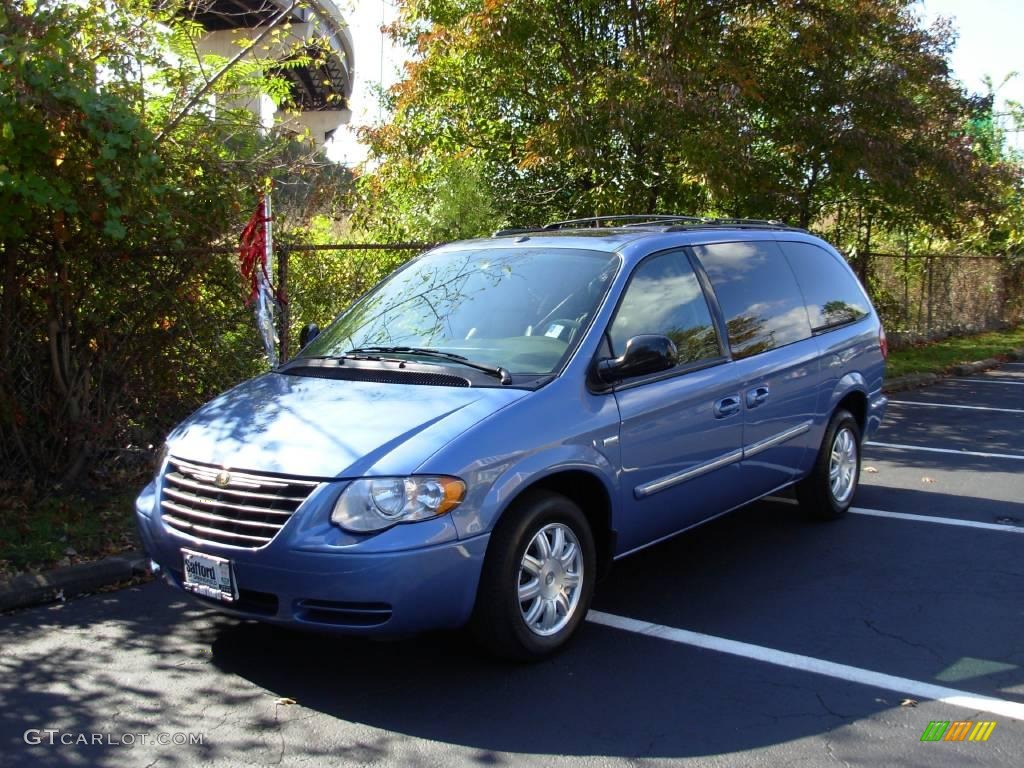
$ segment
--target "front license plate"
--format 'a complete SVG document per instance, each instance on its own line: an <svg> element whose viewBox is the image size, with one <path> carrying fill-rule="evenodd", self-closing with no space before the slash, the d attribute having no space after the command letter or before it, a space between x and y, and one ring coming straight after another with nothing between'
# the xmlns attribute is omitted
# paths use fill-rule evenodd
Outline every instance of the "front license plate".
<svg viewBox="0 0 1024 768"><path fill-rule="evenodd" d="M183 587L187 590L206 597L227 602L233 602L238 597L231 560L183 549L184 571Z"/></svg>

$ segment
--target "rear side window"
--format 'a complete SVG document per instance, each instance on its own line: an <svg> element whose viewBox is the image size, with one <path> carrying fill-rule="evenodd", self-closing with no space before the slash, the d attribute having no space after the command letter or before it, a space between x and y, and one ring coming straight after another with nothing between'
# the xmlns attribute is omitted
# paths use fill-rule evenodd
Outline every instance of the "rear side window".
<svg viewBox="0 0 1024 768"><path fill-rule="evenodd" d="M635 269L609 330L613 354L622 355L627 341L634 336L645 334L658 334L668 336L677 345L680 364L717 358L722 354L706 300L696 276L685 254L681 250L648 257Z"/></svg>
<svg viewBox="0 0 1024 768"><path fill-rule="evenodd" d="M707 272L725 317L730 346L735 358L743 358L805 339L812 335L803 298L792 272L782 252L774 242L753 242L748 241L695 246L694 250Z"/></svg>
<svg viewBox="0 0 1024 768"><path fill-rule="evenodd" d="M805 298L812 329L816 333L859 320L870 313L868 302L858 281L849 269L839 262L833 254L818 246L809 243L795 242L781 242L780 246L786 255Z"/></svg>

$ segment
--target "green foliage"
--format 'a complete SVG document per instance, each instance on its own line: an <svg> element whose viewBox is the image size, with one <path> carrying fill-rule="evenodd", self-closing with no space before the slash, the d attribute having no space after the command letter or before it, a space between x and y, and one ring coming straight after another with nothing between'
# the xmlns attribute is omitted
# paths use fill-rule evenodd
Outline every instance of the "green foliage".
<svg viewBox="0 0 1024 768"><path fill-rule="evenodd" d="M277 242L282 245L293 244L299 248L289 252L289 296L290 336L293 352L297 347L301 328L308 323L315 323L323 329L340 312L345 309L380 280L416 253L415 249L399 250L350 249L329 247L318 247L364 240L363 233L354 239L350 231L336 226L326 215L316 215L300 229L281 233Z"/></svg>
<svg viewBox="0 0 1024 768"><path fill-rule="evenodd" d="M682 212L779 218L832 230L842 243L866 253L881 230L906 231L920 225L954 238L972 221L989 222L1005 207L1004 188L1020 177L1019 169L982 151L965 128L978 107L950 77L946 60L954 36L948 24L922 28L913 0L765 0L583 1L405 0L393 34L417 52L406 78L388 93L392 121L365 133L373 152L370 170L362 180L365 222L381 231L399 236L427 223L445 176L460 183L468 164L484 199L492 201L493 219L520 225L595 213Z"/></svg>
<svg viewBox="0 0 1024 768"><path fill-rule="evenodd" d="M139 455L127 447L158 441L171 424L214 393L259 370L260 359L250 313L243 305L234 245L260 191L287 169L294 177L302 164L289 137L261 134L250 111L222 106L244 103L260 91L284 94L280 80L267 71L275 62L243 62L214 79L224 59L196 57L193 41L200 30L166 8L159 17L145 0L63 2L59 0L0 0L0 349L0 479L14 477L72 484L124 457Z"/></svg>
<svg viewBox="0 0 1024 768"><path fill-rule="evenodd" d="M487 179L485 165L479 158L467 155L398 158L384 165L377 173L364 175L359 179L356 224L364 230L369 240L383 242L440 242L487 235L504 225L504 219L499 213Z"/></svg>

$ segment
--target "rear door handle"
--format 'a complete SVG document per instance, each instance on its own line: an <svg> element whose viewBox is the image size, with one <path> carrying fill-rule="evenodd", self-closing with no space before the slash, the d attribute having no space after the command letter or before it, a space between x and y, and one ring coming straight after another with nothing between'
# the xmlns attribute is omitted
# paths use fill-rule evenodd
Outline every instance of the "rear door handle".
<svg viewBox="0 0 1024 768"><path fill-rule="evenodd" d="M741 401L739 395L730 395L716 402L713 408L715 418L723 418L733 414L739 412Z"/></svg>
<svg viewBox="0 0 1024 768"><path fill-rule="evenodd" d="M754 408L763 403L768 399L769 393L769 388L766 386L759 386L746 392L746 404L748 408Z"/></svg>

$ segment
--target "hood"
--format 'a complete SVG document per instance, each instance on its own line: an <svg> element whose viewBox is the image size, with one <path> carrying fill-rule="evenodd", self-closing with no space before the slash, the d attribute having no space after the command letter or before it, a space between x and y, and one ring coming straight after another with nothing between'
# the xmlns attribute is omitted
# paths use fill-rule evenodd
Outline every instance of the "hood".
<svg viewBox="0 0 1024 768"><path fill-rule="evenodd" d="M521 389L429 386L339 380L270 373L241 384L203 406L171 433L168 442L172 456L231 468L323 478L411 474L426 459L475 423L529 393Z"/></svg>

